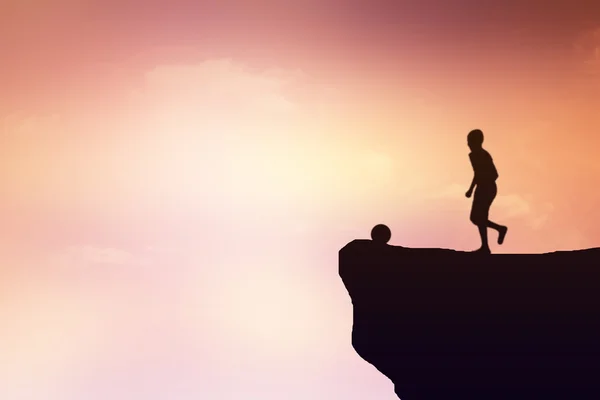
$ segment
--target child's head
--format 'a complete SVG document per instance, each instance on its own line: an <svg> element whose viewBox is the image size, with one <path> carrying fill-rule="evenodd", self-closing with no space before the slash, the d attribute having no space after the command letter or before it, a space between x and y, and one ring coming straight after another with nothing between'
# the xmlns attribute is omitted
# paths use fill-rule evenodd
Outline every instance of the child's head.
<svg viewBox="0 0 600 400"><path fill-rule="evenodd" d="M482 147L483 139L484 141L483 133L480 129L477 129L470 131L467 138L468 144L468 145L471 150L480 148Z"/></svg>

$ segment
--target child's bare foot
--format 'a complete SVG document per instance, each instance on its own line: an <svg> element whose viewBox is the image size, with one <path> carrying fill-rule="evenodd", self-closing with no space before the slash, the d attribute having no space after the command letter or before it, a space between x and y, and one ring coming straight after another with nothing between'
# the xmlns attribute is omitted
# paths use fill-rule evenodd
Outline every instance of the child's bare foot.
<svg viewBox="0 0 600 400"><path fill-rule="evenodd" d="M473 253L482 254L491 254L491 251L489 247L482 247L474 251L473 252Z"/></svg>
<svg viewBox="0 0 600 400"><path fill-rule="evenodd" d="M502 226L499 230L498 243L499 245L503 244L508 228L506 226Z"/></svg>

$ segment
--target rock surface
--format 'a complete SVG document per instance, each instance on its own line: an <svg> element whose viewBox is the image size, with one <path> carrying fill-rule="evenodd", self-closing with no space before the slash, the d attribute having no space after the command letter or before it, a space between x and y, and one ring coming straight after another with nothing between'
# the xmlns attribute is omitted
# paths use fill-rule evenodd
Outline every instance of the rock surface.
<svg viewBox="0 0 600 400"><path fill-rule="evenodd" d="M600 249L534 254L501 254L485 255L442 249L406 248L387 244L389 235L373 236L375 240L354 240L339 251L339 273L353 303L352 345L359 355L394 382L396 394L403 400L474 399L600 399Z"/></svg>

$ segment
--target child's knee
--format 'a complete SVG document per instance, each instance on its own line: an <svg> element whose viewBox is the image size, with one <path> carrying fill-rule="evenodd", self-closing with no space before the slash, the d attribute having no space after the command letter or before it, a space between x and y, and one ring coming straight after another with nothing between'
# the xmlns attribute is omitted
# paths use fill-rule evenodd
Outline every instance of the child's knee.
<svg viewBox="0 0 600 400"><path fill-rule="evenodd" d="M470 220L474 225L478 226L484 223L485 218L481 215L475 212L472 212L470 216Z"/></svg>

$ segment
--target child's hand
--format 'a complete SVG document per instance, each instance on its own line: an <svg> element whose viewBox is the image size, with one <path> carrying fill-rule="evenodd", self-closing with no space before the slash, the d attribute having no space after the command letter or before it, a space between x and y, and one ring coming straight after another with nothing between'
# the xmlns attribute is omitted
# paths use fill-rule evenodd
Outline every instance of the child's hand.
<svg viewBox="0 0 600 400"><path fill-rule="evenodd" d="M466 195L467 198L470 198L472 194L472 190L468 190L465 195Z"/></svg>

